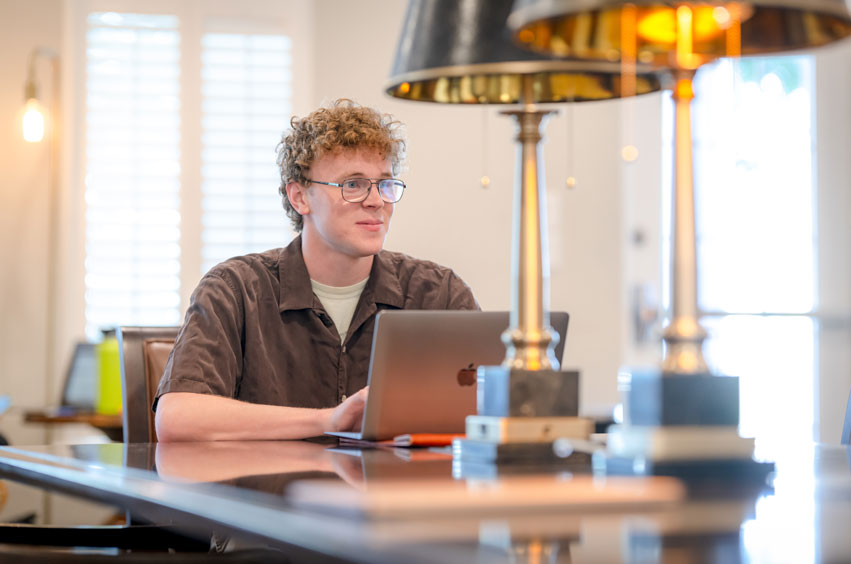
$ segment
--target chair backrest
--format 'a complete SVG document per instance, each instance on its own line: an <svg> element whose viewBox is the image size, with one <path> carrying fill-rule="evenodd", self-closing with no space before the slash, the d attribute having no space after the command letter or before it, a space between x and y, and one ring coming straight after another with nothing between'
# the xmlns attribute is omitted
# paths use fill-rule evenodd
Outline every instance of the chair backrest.
<svg viewBox="0 0 851 564"><path fill-rule="evenodd" d="M841 444L846 445L851 445L851 392L849 394L844 421L841 437Z"/></svg>
<svg viewBox="0 0 851 564"><path fill-rule="evenodd" d="M140 327L122 326L117 332L121 370L123 414L123 438L125 443L156 442L154 415L151 408L154 397L180 327Z"/></svg>

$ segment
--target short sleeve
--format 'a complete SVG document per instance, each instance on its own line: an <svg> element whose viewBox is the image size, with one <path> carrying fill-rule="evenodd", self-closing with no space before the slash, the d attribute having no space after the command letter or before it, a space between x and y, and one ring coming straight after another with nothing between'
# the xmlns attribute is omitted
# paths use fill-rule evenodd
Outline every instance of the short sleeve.
<svg viewBox="0 0 851 564"><path fill-rule="evenodd" d="M171 392L189 392L235 398L242 370L242 336L244 332L243 297L222 274L211 272L204 277L193 293L184 321L154 400L154 410L161 395Z"/></svg>

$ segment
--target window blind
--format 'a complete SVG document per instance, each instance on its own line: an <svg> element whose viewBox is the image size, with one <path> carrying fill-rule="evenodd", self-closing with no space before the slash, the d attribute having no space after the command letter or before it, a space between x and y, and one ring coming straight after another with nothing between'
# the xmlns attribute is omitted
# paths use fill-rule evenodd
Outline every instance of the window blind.
<svg viewBox="0 0 851 564"><path fill-rule="evenodd" d="M201 264L204 271L231 256L283 246L295 236L283 211L278 191L279 181L275 149L292 113L292 79L291 40L284 35L205 33L201 39L202 156L202 203Z"/></svg>
<svg viewBox="0 0 851 564"><path fill-rule="evenodd" d="M91 339L97 339L102 328L126 324L153 325L173 325L179 323L180 225L179 199L180 183L180 41L177 16L107 13L91 13L87 19L86 52L86 156L85 167L86 245L85 280L86 334Z"/></svg>

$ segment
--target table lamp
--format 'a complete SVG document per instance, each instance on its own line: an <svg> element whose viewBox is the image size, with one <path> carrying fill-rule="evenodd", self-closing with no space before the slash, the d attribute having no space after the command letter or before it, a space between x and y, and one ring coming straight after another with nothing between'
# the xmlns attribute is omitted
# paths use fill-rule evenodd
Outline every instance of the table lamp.
<svg viewBox="0 0 851 564"><path fill-rule="evenodd" d="M511 0L413 0L409 3L386 93L400 99L447 104L514 104L520 106L502 113L517 120L518 161L513 224L512 273L510 324L502 338L508 352L502 366L478 367L477 414L468 418L466 439L455 442L456 456L477 452L476 458L493 461L514 444L531 459L540 460L540 452L552 457L552 440L565 436L587 437L592 422L578 419L578 373L561 371L553 353L556 336L549 324L549 273L545 195L540 147L542 122L551 111L537 109L537 103L573 102L608 99L660 90L660 78L645 67L607 61L567 60L526 52L513 44L505 22L511 8Z"/></svg>
<svg viewBox="0 0 851 564"><path fill-rule="evenodd" d="M633 470L695 473L695 462L709 463L737 474L760 475L764 469L752 465L753 441L738 437L739 407L738 378L711 376L701 350L706 334L698 319L695 226L690 106L693 98L692 80L699 66L718 58L774 53L823 45L851 34L851 16L843 0L753 0L737 2L662 0L635 0L631 3L613 0L517 0L508 21L517 43L539 53L612 61L632 59L670 69L674 77L673 98L675 105L675 166L672 259L671 319L663 332L664 352L661 370L623 372L619 377L625 406L624 426L612 428L609 435L609 465Z"/></svg>

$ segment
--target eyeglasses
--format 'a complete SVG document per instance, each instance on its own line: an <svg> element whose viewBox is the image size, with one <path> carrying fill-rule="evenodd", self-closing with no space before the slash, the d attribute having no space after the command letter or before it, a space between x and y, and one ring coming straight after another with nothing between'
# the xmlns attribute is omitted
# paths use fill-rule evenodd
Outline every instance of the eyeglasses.
<svg viewBox="0 0 851 564"><path fill-rule="evenodd" d="M365 201L368 197L373 185L377 185L379 194L383 201L387 203L395 203L400 200L406 187L405 183L400 180L391 178L374 180L365 178L351 178L345 180L340 183L326 182L308 179L307 181L330 186L339 187L344 200L353 203L359 203Z"/></svg>

